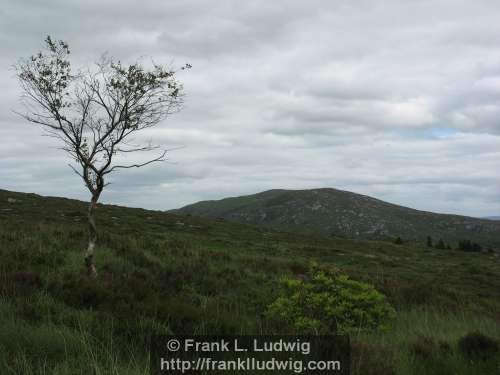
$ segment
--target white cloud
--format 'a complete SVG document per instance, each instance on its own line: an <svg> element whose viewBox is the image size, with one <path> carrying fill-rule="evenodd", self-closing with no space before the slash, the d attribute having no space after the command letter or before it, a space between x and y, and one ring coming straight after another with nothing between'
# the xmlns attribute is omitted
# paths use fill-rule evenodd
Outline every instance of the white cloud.
<svg viewBox="0 0 500 375"><path fill-rule="evenodd" d="M45 3L9 0L0 11L0 40L5 49L0 59L2 91L0 95L0 168L1 188L83 198L87 195L76 175L65 165L69 162L53 140L41 137L39 129L24 122L10 111L18 106L19 89L10 67L18 58L37 52L46 33L68 41L78 65L94 61L104 50L126 61L149 55L157 62L178 65L193 63L193 69L180 75L187 93L185 109L142 137L172 148L185 146L170 153L169 163L119 173L103 197L105 201L164 210L200 200L255 192L271 188L339 187L417 208L474 215L500 214L500 137L500 22L500 9L496 1L457 2L449 0L403 1L272 2L196 1L54 1Z"/></svg>

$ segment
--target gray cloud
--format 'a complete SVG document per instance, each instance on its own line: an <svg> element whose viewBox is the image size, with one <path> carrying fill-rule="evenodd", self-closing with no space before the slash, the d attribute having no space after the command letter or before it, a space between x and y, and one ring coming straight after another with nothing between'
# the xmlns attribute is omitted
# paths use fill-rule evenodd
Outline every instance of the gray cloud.
<svg viewBox="0 0 500 375"><path fill-rule="evenodd" d="M500 214L500 46L500 9L495 1L336 1L237 2L233 1L77 1L57 0L46 2L9 0L0 11L1 70L0 115L0 175L2 188L81 198L87 196L82 184L66 165L69 161L53 139L42 137L39 129L24 122L10 111L19 108L19 90L11 66L19 58L37 52L46 33L69 41L77 66L93 62L105 51L126 61L151 56L156 62L177 65L191 62L195 68L181 75L187 94L185 108L156 129L144 133L142 137L171 148L169 163L116 173L102 199L108 202L160 209L172 208L198 200L251 193L270 188L308 188L329 186L351 190L415 208L473 215Z"/></svg>

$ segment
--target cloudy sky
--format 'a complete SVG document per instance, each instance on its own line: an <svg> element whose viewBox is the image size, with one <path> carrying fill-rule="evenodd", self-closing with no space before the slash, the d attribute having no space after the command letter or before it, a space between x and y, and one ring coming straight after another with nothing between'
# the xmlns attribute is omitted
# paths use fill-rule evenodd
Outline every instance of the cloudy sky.
<svg viewBox="0 0 500 375"><path fill-rule="evenodd" d="M85 199L89 196L80 180L66 165L69 161L54 139L42 136L42 131L12 113L20 108L20 90L11 67L20 57L27 57L40 49L47 33L70 44L75 65L91 64L105 51L128 63L140 57L152 57L157 62L180 66L189 61L194 68L179 75L187 93L184 109L143 136L169 148L183 147L170 153L168 163L147 166L141 169L119 171L101 198L104 202L159 209L170 209L201 200L254 193L273 188L297 189L334 186L418 209L478 216L500 215L500 21L500 4L496 1L397 0L281 1L257 0L241 1L89 0L4 0L0 9L0 85L0 188L4 189Z"/></svg>

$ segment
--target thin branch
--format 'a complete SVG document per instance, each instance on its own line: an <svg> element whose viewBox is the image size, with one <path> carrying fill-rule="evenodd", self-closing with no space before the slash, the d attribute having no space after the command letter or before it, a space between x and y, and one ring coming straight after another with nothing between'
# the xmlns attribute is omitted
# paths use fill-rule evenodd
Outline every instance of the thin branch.
<svg viewBox="0 0 500 375"><path fill-rule="evenodd" d="M73 173L75 173L83 179L84 179L84 176L79 172L70 164L67 165L75 172Z"/></svg>
<svg viewBox="0 0 500 375"><path fill-rule="evenodd" d="M152 159L146 162L138 164L124 165L116 165L109 169L108 171L104 172L104 174L108 174L117 169L121 169L138 168L142 167L155 162L161 162L166 160L165 157L167 153L166 149L162 154L162 155L154 159Z"/></svg>

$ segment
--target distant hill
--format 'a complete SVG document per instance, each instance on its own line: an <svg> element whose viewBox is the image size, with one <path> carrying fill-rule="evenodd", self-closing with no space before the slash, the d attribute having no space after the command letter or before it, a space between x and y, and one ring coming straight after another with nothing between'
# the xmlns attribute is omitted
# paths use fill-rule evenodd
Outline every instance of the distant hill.
<svg viewBox="0 0 500 375"><path fill-rule="evenodd" d="M490 217L486 217L483 219L494 220L498 220L496 221L500 220L500 216L488 216Z"/></svg>
<svg viewBox="0 0 500 375"><path fill-rule="evenodd" d="M307 190L271 190L252 195L227 198L215 201L204 201L189 205L174 211L179 213L216 218L222 218L232 221L266 226L282 230L327 235L368 238L395 237L399 236L407 240L424 241L429 234L436 241L441 238L452 246L456 246L457 242L462 239L469 239L485 246L500 246L500 223L491 220L421 211L389 203L367 196L330 188Z"/></svg>

